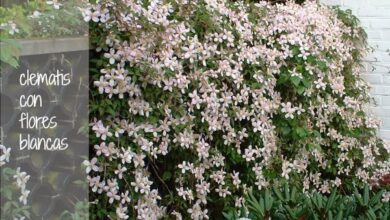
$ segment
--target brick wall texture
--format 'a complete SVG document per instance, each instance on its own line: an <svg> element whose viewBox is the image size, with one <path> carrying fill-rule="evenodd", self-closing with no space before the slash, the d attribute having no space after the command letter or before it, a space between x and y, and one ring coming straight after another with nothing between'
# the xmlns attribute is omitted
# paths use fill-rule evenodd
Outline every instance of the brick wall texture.
<svg viewBox="0 0 390 220"><path fill-rule="evenodd" d="M320 0L325 3L332 5L339 5L345 9L351 9L354 14L359 18L368 35L369 43L375 50L375 52L367 58L366 69L363 77L370 83L372 88L371 93L376 101L376 105L372 107L376 115L383 121L379 133L384 138L390 140L390 52L388 51L390 48L390 0Z"/></svg>

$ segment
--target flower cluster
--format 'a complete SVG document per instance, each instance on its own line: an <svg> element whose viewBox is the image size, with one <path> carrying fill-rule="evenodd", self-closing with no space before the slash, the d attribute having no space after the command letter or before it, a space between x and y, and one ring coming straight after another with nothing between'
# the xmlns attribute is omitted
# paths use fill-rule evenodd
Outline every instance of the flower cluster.
<svg viewBox="0 0 390 220"><path fill-rule="evenodd" d="M83 18L79 11L79 7L83 7L87 0L71 0L65 1L53 0L51 1L42 1L42 3L38 3L37 1L30 1L25 4L14 4L10 7L0 7L0 31L3 38L19 39L34 38L40 38L74 36L81 36L86 35L87 25L83 22Z"/></svg>
<svg viewBox="0 0 390 220"><path fill-rule="evenodd" d="M97 118L92 122L94 159L85 162L91 189L99 200L106 199L111 207L115 207L116 218L127 219L131 216L141 219L158 219L169 215L179 219L209 219L220 215L221 208L217 201L223 201L225 207L234 206L239 210L245 202L244 198L249 189L256 190L285 181L301 185L307 191L315 190L328 194L333 187L349 187L376 179L389 172L389 150L375 134L379 122L368 113L367 107L369 103L368 86L360 77L360 63L367 51L361 36L361 29L354 22L344 23L342 19L354 19L349 13L339 17L337 11L314 2L308 2L302 6L291 2L273 5L265 2L247 4L242 1L212 0L153 0L146 2L134 0L119 1L99 0L82 10L85 20L91 22L97 32L107 34L97 40L98 53L103 61L94 83L101 95L93 94L110 110L102 114L91 112Z"/></svg>
<svg viewBox="0 0 390 220"><path fill-rule="evenodd" d="M31 191L26 189L26 185L31 176L26 173L27 172L22 172L20 171L20 167L18 167L15 172L16 172L14 176L12 177L16 180L15 181L17 187L20 191L21 195L19 198L20 203L24 205L28 204L27 203L27 199L30 192ZM7 148L3 145L0 145L1 154L0 159L0 168L4 165L9 162L10 156L11 148Z"/></svg>
<svg viewBox="0 0 390 220"><path fill-rule="evenodd" d="M0 26L0 30L3 29L1 30L6 30L10 35L14 35L20 32L19 28L17 26L13 21L9 21L6 23L1 23Z"/></svg>
<svg viewBox="0 0 390 220"><path fill-rule="evenodd" d="M21 197L20 195L19 200L22 204L26 205L27 203L27 199L30 192L31 191L26 189L26 185L29 179L30 179L30 175L26 175L28 174L26 172L22 172L20 171L20 167L18 167L14 176L15 181L18 188L21 192Z"/></svg>
<svg viewBox="0 0 390 220"><path fill-rule="evenodd" d="M10 154L11 148L7 148L3 145L0 145L1 154L0 159L0 167L1 167L7 163L9 162L10 158Z"/></svg>
<svg viewBox="0 0 390 220"><path fill-rule="evenodd" d="M58 0L54 0L50 1L46 1L46 4L54 6L52 7L57 10L60 9L61 5L62 7L62 3L58 2Z"/></svg>

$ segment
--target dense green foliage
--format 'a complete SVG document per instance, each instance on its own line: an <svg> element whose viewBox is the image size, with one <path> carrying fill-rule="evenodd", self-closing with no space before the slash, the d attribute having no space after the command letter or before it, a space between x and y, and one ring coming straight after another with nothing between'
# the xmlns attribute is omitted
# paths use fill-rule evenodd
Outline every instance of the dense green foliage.
<svg viewBox="0 0 390 220"><path fill-rule="evenodd" d="M271 189L266 189L256 193L250 192L247 198L248 210L243 210L242 213L247 213L247 217L254 220L270 219L285 220L303 219L318 220L322 219L335 220L351 219L371 220L380 219L384 220L390 218L390 203L381 201L385 190L370 189L366 184L363 190L357 190L356 188L354 193L350 195L344 195L334 189L330 195L324 195L317 192L306 194L302 193L302 190L295 187L291 187L286 184L283 188L274 187ZM233 211L224 214L225 218L229 220L237 220L240 216Z"/></svg>
<svg viewBox="0 0 390 220"><path fill-rule="evenodd" d="M280 209L289 219L318 214L319 219L328 214L314 209L313 199L318 203L324 202L332 191L343 203L353 194L355 188L361 188L368 182L377 181L388 172L389 153L382 140L376 136L378 121L365 109L371 100L367 83L362 79L360 69L367 51L366 36L357 19L351 12L325 6L311 2L303 5L289 3L277 5L254 1L214 1L210 0L188 1L182 0L152 1L96 1L82 13L91 21L91 43L97 48L91 61L91 85L98 88L91 91L91 161L86 161L94 204L90 210L98 220L107 216L126 219L147 218L222 219L222 213L246 215L241 211L252 204L243 200L251 190L256 197L271 186L280 187L285 182L299 190L301 196L287 203L295 203L299 210L289 210L284 206ZM341 208L332 210L330 215L351 212ZM303 204L303 191L308 195L311 203ZM382 211L374 210L375 215L380 216ZM272 210L279 211L279 204ZM256 213L250 215L256 220ZM129 197L130 201L121 202Z"/></svg>
<svg viewBox="0 0 390 220"><path fill-rule="evenodd" d="M0 61L10 65L14 67L18 66L18 57L20 53L20 46L17 41L17 39L36 39L57 38L83 36L87 35L88 28L82 17L79 8L83 6L83 1L73 0L63 2L59 5L47 4L51 1L33 0L35 1L27 1L22 3L0 6L0 40L1 46Z"/></svg>

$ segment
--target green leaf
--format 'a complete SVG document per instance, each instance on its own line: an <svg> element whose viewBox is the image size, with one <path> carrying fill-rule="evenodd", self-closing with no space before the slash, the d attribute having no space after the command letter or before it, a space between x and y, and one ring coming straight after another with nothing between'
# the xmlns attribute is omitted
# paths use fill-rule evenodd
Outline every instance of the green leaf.
<svg viewBox="0 0 390 220"><path fill-rule="evenodd" d="M354 195L357 200L360 204L362 206L364 206L364 202L360 194L359 193L355 187L354 194Z"/></svg>
<svg viewBox="0 0 390 220"><path fill-rule="evenodd" d="M271 219L280 220L286 220L289 218L285 217L287 216L281 213L275 213L273 214Z"/></svg>
<svg viewBox="0 0 390 220"><path fill-rule="evenodd" d="M324 61L318 61L317 64L320 70L322 71L326 71L328 67L327 66L326 62Z"/></svg>
<svg viewBox="0 0 390 220"><path fill-rule="evenodd" d="M382 208L383 206L383 204L382 203L378 203L378 204L374 206L373 210L374 212Z"/></svg>
<svg viewBox="0 0 390 220"><path fill-rule="evenodd" d="M328 220L333 220L333 216L332 212L327 212L328 214Z"/></svg>
<svg viewBox="0 0 390 220"><path fill-rule="evenodd" d="M6 202L3 206L3 210L2 211L6 212L11 208L12 204L12 202Z"/></svg>
<svg viewBox="0 0 390 220"><path fill-rule="evenodd" d="M296 216L292 209L287 205L284 206L288 213L292 219L296 219Z"/></svg>
<svg viewBox="0 0 390 220"><path fill-rule="evenodd" d="M370 208L367 212L367 216L371 219L375 220L376 218L376 216L373 210L371 209Z"/></svg>
<svg viewBox="0 0 390 220"><path fill-rule="evenodd" d="M268 189L266 189L265 192L265 207L266 211L270 211L272 207L273 202L273 198L270 195L270 193Z"/></svg>
<svg viewBox="0 0 390 220"><path fill-rule="evenodd" d="M171 179L172 175L172 173L168 171L165 171L163 174L162 179L166 181L167 180Z"/></svg>
<svg viewBox="0 0 390 220"><path fill-rule="evenodd" d="M224 212L222 213L224 217L228 220L235 220L236 219L233 212L232 211L228 213Z"/></svg>
<svg viewBox="0 0 390 220"><path fill-rule="evenodd" d="M20 46L17 42L17 41L10 39L1 38L0 41L1 46L0 47L0 60L10 65L15 68L19 66L18 59L20 51Z"/></svg>
<svg viewBox="0 0 390 220"><path fill-rule="evenodd" d="M305 78L303 78L302 81L303 85L307 88L310 88L312 84L312 83L309 79Z"/></svg>
<svg viewBox="0 0 390 220"><path fill-rule="evenodd" d="M301 81L301 78L297 76L293 76L290 78L291 82L296 86L294 87L298 87Z"/></svg>
<svg viewBox="0 0 390 220"><path fill-rule="evenodd" d="M6 199L11 200L12 200L12 191L8 186L3 192Z"/></svg>
<svg viewBox="0 0 390 220"><path fill-rule="evenodd" d="M262 207L261 206L259 202L254 196L252 192L249 192L249 201L248 199L249 207L251 208L255 211L259 213L260 213L261 216L264 216L264 208Z"/></svg>
<svg viewBox="0 0 390 220"><path fill-rule="evenodd" d="M284 187L284 192L286 200L286 201L290 201L290 192L289 187L286 183Z"/></svg>
<svg viewBox="0 0 390 220"><path fill-rule="evenodd" d="M265 205L265 201L263 197L261 197L259 201L261 212L262 213L266 214L265 213L265 209L266 211Z"/></svg>
<svg viewBox="0 0 390 220"><path fill-rule="evenodd" d="M322 209L323 207L323 197L319 194L317 194L318 203L320 208Z"/></svg>
<svg viewBox="0 0 390 220"><path fill-rule="evenodd" d="M292 201L296 201L297 192L297 188L295 187L293 187L291 193L291 197L290 197Z"/></svg>
<svg viewBox="0 0 390 220"><path fill-rule="evenodd" d="M326 211L329 211L331 207L333 207L334 202L336 198L336 190L333 190L330 196L326 205Z"/></svg>
<svg viewBox="0 0 390 220"><path fill-rule="evenodd" d="M286 126L284 127L283 128L282 126L281 131L284 136L288 135L291 131L291 128Z"/></svg>
<svg viewBox="0 0 390 220"><path fill-rule="evenodd" d="M298 127L297 129L296 127L296 132L299 137L302 138L306 137L307 135L306 129L302 128L303 127Z"/></svg>
<svg viewBox="0 0 390 220"><path fill-rule="evenodd" d="M298 94L301 95L305 92L306 88L303 86L299 86L297 89Z"/></svg>
<svg viewBox="0 0 390 220"><path fill-rule="evenodd" d="M290 78L289 74L283 73L282 72L278 81L278 84L283 84L287 82L288 82L289 78Z"/></svg>
<svg viewBox="0 0 390 220"><path fill-rule="evenodd" d="M337 215L336 220L342 220L343 215L343 211L341 210L340 210Z"/></svg>
<svg viewBox="0 0 390 220"><path fill-rule="evenodd" d="M284 201L285 201L284 197L283 197L281 192L280 191L280 190L275 187L273 187L273 190L276 195L279 199L279 200Z"/></svg>
<svg viewBox="0 0 390 220"><path fill-rule="evenodd" d="M369 202L369 188L367 184L365 184L364 191L363 199L365 206L367 206Z"/></svg>

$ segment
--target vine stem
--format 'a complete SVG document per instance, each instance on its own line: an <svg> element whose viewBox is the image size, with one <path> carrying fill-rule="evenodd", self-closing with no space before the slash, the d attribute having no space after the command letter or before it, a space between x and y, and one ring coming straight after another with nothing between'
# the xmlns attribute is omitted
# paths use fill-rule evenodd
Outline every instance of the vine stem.
<svg viewBox="0 0 390 220"><path fill-rule="evenodd" d="M154 172L157 177L167 190L171 196L172 194L172 193L168 186L166 184L164 180L158 175L158 171L157 168L156 168L154 163L153 160L150 160L150 163L152 168ZM150 157L149 159L151 159Z"/></svg>

